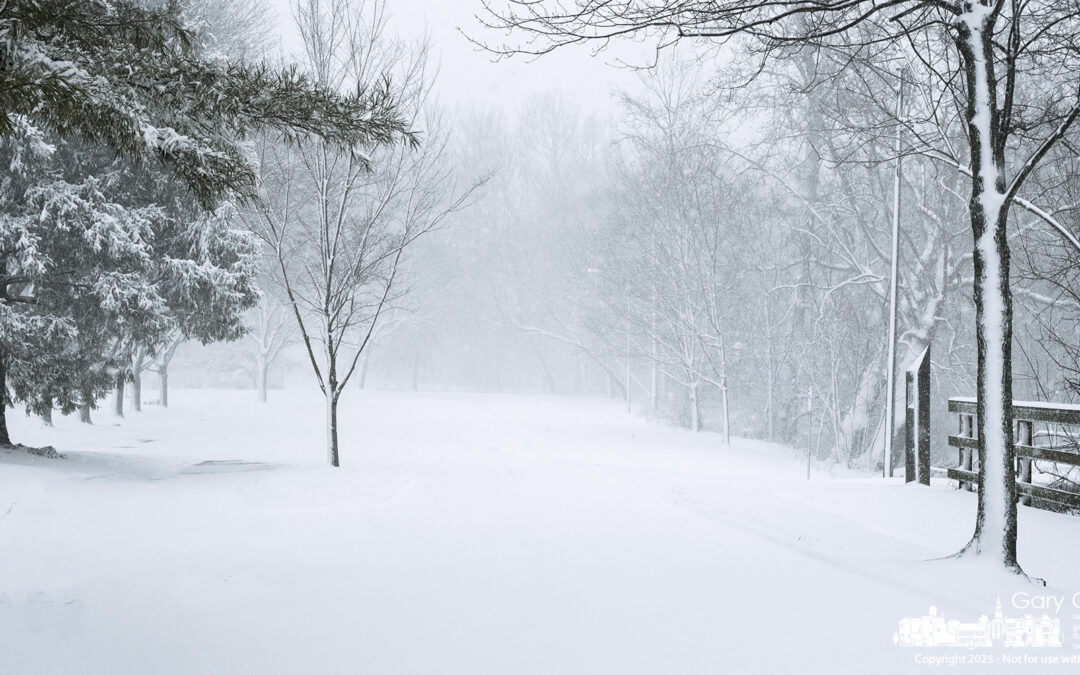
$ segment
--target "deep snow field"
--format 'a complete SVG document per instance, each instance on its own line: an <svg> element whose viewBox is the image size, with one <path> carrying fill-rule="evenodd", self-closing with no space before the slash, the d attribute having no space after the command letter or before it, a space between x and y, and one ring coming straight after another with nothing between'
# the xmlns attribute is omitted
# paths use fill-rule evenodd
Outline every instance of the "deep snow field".
<svg viewBox="0 0 1080 675"><path fill-rule="evenodd" d="M9 413L13 439L32 445L54 444L68 459L55 461L0 451L0 675L302 674L737 673L877 673L934 671L927 656L1080 655L1080 639L1073 640L1071 596L1080 590L1080 519L1020 507L1020 557L1028 572L1049 582L1045 589L967 561L937 560L964 545L972 529L976 496L941 483L930 489L866 476L815 474L806 481L805 458L796 451L745 440L723 449L717 436L670 428L626 414L618 402L550 397L348 392L342 397L342 469L325 468L321 401L316 393L271 392L271 403L260 406L252 392L178 391L168 410L152 405L121 420L100 409L91 428L60 416L53 430L17 412ZM922 616L932 604L949 618L975 622L1001 597L1007 616L1023 616L1013 603L1015 592L1062 596L1063 649L992 652L894 646L893 637L902 616ZM1033 667L1000 664L954 667L1029 673Z"/></svg>

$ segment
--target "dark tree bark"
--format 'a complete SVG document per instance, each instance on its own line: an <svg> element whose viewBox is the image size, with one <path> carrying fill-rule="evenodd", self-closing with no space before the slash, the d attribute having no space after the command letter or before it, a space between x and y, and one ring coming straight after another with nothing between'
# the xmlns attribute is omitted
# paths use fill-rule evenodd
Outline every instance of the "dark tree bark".
<svg viewBox="0 0 1080 675"><path fill-rule="evenodd" d="M82 393L82 400L79 409L80 422L87 424L92 424L91 413L93 398L94 398L92 392L85 388Z"/></svg>
<svg viewBox="0 0 1080 675"><path fill-rule="evenodd" d="M44 424L49 427L54 426L53 421L53 402L51 398L47 398L44 402L43 410L40 416Z"/></svg>
<svg viewBox="0 0 1080 675"><path fill-rule="evenodd" d="M1017 515L1016 511L1015 450L1012 426L1012 379L1011 375L1012 299L1009 284L1008 210L1005 180L1005 140L1001 127L1001 114L996 104L998 98L991 15L980 24L958 21L956 45L963 56L967 91L966 114L971 155L972 185L969 204L969 215L975 245L973 251L974 274L973 297L976 306L978 451L980 484L975 530L971 540L960 554L986 554L1000 558L1006 568L1021 571L1016 558Z"/></svg>
<svg viewBox="0 0 1080 675"><path fill-rule="evenodd" d="M7 356L3 351L0 351L0 446L7 447L12 446L9 434L6 415L8 404L6 372Z"/></svg>

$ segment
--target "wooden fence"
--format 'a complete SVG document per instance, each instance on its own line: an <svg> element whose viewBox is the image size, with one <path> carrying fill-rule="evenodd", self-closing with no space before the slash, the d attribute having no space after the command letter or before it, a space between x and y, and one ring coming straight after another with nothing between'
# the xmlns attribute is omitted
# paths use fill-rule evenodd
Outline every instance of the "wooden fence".
<svg viewBox="0 0 1080 675"><path fill-rule="evenodd" d="M1063 507L1080 509L1080 493L1062 490L1042 484L1045 477L1062 477L1080 464L1080 406L1074 406L1036 402L1013 402L1015 426L1017 491L1022 503L1059 511ZM977 401L973 398L950 398L948 404L949 412L959 415L959 430L957 435L949 435L948 445L958 448L958 467L946 469L947 478L957 480L959 489L974 490L978 483ZM1036 434L1036 423L1044 428ZM1042 469L1035 462L1045 462Z"/></svg>

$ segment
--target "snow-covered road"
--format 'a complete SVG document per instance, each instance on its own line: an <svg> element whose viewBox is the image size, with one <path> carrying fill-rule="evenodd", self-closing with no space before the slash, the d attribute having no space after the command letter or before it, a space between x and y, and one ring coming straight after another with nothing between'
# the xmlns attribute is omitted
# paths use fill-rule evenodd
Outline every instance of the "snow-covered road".
<svg viewBox="0 0 1080 675"><path fill-rule="evenodd" d="M920 672L920 656L971 653L896 647L892 640L899 619L938 606L948 617L973 622L1016 591L1067 594L1079 591L1077 519L1021 509L1022 562L1052 585L1041 589L954 561L925 562L958 549L971 529L974 495L857 477L805 479L804 461L786 449L745 441L725 450L711 434L696 435L633 418L609 401L531 397L349 392L343 400L342 470L323 468L318 398L278 393L267 407L252 403L250 392L179 392L170 411L153 407L120 422L104 414L91 430L65 418L51 431L15 414L13 435L27 443L52 443L70 455L64 462L0 455L0 675L199 673L621 673ZM1071 629L1071 607L1064 608L1063 625Z"/></svg>

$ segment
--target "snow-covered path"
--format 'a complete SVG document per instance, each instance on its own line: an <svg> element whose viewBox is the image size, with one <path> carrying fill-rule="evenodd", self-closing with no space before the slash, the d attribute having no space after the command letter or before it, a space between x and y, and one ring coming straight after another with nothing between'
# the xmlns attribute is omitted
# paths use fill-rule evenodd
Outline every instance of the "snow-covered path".
<svg viewBox="0 0 1080 675"><path fill-rule="evenodd" d="M917 651L891 642L900 617L923 614L931 603L964 621L992 611L996 595L1035 589L953 562L924 562L957 549L970 530L974 495L865 479L805 478L805 464L783 449L747 442L725 451L713 435L696 435L631 418L610 402L547 398L349 392L343 400L343 470L323 469L318 398L279 393L268 407L250 404L248 392L177 392L172 410L149 409L119 423L106 416L90 431L65 418L51 431L18 416L14 432L26 442L54 444L71 455L63 463L0 455L0 674L69 673L717 673L913 671ZM1066 594L1080 590L1075 564L1076 519L1022 509L1022 560Z"/></svg>

